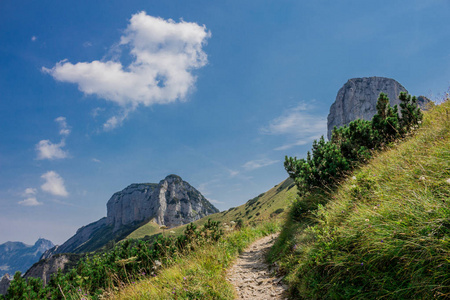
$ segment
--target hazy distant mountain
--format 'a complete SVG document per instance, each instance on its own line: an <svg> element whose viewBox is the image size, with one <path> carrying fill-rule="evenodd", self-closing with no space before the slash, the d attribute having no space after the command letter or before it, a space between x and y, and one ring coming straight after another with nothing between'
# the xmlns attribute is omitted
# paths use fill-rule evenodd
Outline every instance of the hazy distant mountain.
<svg viewBox="0 0 450 300"><path fill-rule="evenodd" d="M7 242L3 244L0 244L0 278L7 273L12 276L16 271L20 271L23 273L35 263L39 260L42 254L47 250L55 246L51 241L44 239L38 239L34 245L27 245L21 242Z"/></svg>

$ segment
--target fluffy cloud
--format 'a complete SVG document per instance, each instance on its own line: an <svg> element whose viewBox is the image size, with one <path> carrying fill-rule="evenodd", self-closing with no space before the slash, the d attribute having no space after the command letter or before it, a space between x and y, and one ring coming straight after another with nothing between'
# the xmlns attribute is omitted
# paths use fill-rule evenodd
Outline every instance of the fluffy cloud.
<svg viewBox="0 0 450 300"><path fill-rule="evenodd" d="M178 22L150 16L143 12L133 15L117 47L120 51L128 50L133 61L128 65L123 65L120 61L114 60L71 63L66 60L61 61L50 69L43 67L43 71L48 73L59 81L77 84L80 91L89 95L94 95L116 103L121 106L133 109L140 105L165 104L184 99L193 86L197 78L190 72L194 69L201 68L207 64L207 56L202 48L206 41L211 35L206 28L195 23L182 21ZM105 129L110 129L119 125L124 118L111 118L105 125Z"/></svg>
<svg viewBox="0 0 450 300"><path fill-rule="evenodd" d="M279 160L260 159L259 160L255 160L249 161L243 165L243 168L248 171L254 170L260 168L268 166L279 162Z"/></svg>
<svg viewBox="0 0 450 300"><path fill-rule="evenodd" d="M41 160L46 159L52 160L57 159L62 159L67 157L68 156L67 152L62 149L61 148L65 146L65 142L61 141L60 143L56 144L51 143L49 140L42 140L36 145L36 149L38 153L37 159Z"/></svg>
<svg viewBox="0 0 450 300"><path fill-rule="evenodd" d="M69 195L64 185L64 181L62 177L60 175L53 171L49 171L44 174L40 177L42 178L46 181L41 187L42 190L56 196L61 196L65 197Z"/></svg>
<svg viewBox="0 0 450 300"><path fill-rule="evenodd" d="M41 140L36 146L37 155L37 159L41 160L48 159L50 160L61 159L68 157L68 153L62 149L65 145L65 139L70 133L70 129L66 121L66 117L59 117L54 120L59 124L60 129L59 133L62 137L61 141L57 144L53 143L49 140Z"/></svg>
<svg viewBox="0 0 450 300"><path fill-rule="evenodd" d="M27 188L24 193L24 197L26 197L27 198L23 200L18 202L18 204L25 206L35 206L42 205L42 203L36 200L38 199L34 196L37 194L37 190L33 188Z"/></svg>
<svg viewBox="0 0 450 300"><path fill-rule="evenodd" d="M327 124L326 117L318 116L309 112L313 107L304 103L300 103L298 106L285 112L283 115L272 120L269 125L261 129L261 133L272 135L285 135L295 140L291 142L276 148L273 150L285 150L295 146L304 145L318 138L322 135L326 133Z"/></svg>

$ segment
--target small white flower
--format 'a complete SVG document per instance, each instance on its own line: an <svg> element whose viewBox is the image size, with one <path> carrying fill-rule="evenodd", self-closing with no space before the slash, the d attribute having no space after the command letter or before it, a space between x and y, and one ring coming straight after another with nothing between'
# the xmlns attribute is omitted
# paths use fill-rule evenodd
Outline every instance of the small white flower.
<svg viewBox="0 0 450 300"><path fill-rule="evenodd" d="M450 179L449 177L446 181L449 185L450 183Z"/></svg>
<svg viewBox="0 0 450 300"><path fill-rule="evenodd" d="M424 176L422 176L418 179L421 180L422 180L422 181L426 179Z"/></svg>
<svg viewBox="0 0 450 300"><path fill-rule="evenodd" d="M352 180L356 180L356 176L354 176L353 175Z"/></svg>

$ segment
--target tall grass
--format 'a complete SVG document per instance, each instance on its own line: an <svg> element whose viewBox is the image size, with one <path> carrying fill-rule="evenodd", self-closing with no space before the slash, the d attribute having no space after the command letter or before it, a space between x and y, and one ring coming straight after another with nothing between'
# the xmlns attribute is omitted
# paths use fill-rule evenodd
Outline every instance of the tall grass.
<svg viewBox="0 0 450 300"><path fill-rule="evenodd" d="M287 275L286 279L291 287L291 295L297 298L317 299L426 299L450 297L450 102L446 101L425 114L423 125L413 134L384 152L379 153L366 165L347 178L336 190L324 195L311 195L307 198L301 199L293 206L291 214L271 254L273 260L280 259L282 267ZM321 203L316 210L298 216L295 212L302 202L314 200Z"/></svg>
<svg viewBox="0 0 450 300"><path fill-rule="evenodd" d="M104 297L108 299L235 299L235 293L233 287L226 279L226 270L233 262L237 255L245 249L250 243L258 238L280 230L279 224L275 222L268 222L254 227L245 227L240 230L233 231L227 235L217 243L200 248L184 257L180 257L171 264L164 266L157 276L144 279L140 281L129 285L117 292L111 291Z"/></svg>

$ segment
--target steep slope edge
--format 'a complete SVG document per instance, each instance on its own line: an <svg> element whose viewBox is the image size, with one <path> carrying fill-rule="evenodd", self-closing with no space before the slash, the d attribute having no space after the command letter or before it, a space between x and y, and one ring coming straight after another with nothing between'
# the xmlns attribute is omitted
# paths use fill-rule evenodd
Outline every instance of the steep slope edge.
<svg viewBox="0 0 450 300"><path fill-rule="evenodd" d="M391 149L380 153L349 177L335 190L323 193L317 193L301 198L292 208L289 219L272 251L272 259L279 262L291 287L291 296L296 298L315 299L339 298L346 299L421 299L446 298L450 293L450 267L448 260L450 253L450 212L449 207L450 187L450 103L448 100L425 113L422 126L413 136L406 139ZM303 201L319 201L324 204L314 212L305 213L300 209Z"/></svg>

